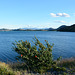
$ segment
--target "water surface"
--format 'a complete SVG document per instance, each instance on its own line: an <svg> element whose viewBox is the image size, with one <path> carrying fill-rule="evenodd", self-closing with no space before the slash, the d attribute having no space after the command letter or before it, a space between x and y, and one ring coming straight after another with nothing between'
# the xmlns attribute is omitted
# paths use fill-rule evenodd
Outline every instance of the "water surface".
<svg viewBox="0 0 75 75"><path fill-rule="evenodd" d="M53 52L54 59L55 59L60 56L63 56L61 57L66 58L75 57L75 32L63 32L49 31L8 31L4 32L6 31L1 31L0 34L0 61L5 61L3 62L12 61L14 62L15 60L15 56L18 54L16 52L12 51L12 45L13 47L12 43L16 41L15 40L17 41L22 40L24 41L27 40L31 42L31 39L32 41L35 35L44 45L45 43L44 39L45 40L49 41L50 44L54 43Z"/></svg>

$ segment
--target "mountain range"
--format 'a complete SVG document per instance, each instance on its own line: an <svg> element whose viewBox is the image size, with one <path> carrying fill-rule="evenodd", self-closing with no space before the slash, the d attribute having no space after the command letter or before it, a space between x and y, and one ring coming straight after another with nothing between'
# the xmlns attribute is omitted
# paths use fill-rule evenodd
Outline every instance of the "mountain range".
<svg viewBox="0 0 75 75"><path fill-rule="evenodd" d="M43 29L31 28L25 28L13 29L4 29L6 28L0 29L0 31L57 31L70 32L75 32L75 24L74 24L70 26L63 25L55 29L53 28L43 28L45 29L41 28Z"/></svg>

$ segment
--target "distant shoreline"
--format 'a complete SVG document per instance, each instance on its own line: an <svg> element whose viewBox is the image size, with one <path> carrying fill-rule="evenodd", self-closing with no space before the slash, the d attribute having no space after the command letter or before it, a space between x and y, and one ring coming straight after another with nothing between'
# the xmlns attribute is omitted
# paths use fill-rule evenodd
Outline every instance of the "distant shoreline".
<svg viewBox="0 0 75 75"><path fill-rule="evenodd" d="M0 31L54 31L67 32L75 32L75 24L74 24L70 26L63 25L55 29L53 28L43 28L45 29L41 28L43 29L31 28L29 29L25 28L13 29L4 29L6 28L0 29Z"/></svg>

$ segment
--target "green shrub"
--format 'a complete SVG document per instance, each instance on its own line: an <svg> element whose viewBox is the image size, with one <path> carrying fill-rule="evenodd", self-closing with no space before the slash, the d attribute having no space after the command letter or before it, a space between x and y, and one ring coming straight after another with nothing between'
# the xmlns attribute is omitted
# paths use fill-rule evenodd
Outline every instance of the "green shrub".
<svg viewBox="0 0 75 75"><path fill-rule="evenodd" d="M13 72L11 68L9 68L9 65L4 63L0 62L0 75L15 75L15 73Z"/></svg>
<svg viewBox="0 0 75 75"><path fill-rule="evenodd" d="M10 71L5 68L0 68L0 75L16 75L12 72L14 71Z"/></svg>
<svg viewBox="0 0 75 75"><path fill-rule="evenodd" d="M35 37L34 41L35 40L34 42L33 40L34 45L32 46L31 47L31 43L27 41L22 41L22 40L17 42L16 40L16 43L13 43L14 47L13 45L14 52L15 51L19 54L16 59L21 60L24 62L25 62L26 66L27 66L28 70L30 70L34 72L38 72L41 73L46 72L52 68L53 68L54 65L56 65L56 63L53 59L52 53L53 43L51 46L48 42L48 41L45 40L45 44L46 42L45 46Z"/></svg>

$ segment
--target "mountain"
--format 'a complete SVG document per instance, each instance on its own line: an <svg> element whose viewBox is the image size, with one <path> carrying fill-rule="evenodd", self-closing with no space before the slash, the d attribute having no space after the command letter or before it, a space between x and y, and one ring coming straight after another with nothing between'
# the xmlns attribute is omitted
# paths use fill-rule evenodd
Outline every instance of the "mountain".
<svg viewBox="0 0 75 75"><path fill-rule="evenodd" d="M48 30L50 28L22 28L20 29L29 30Z"/></svg>
<svg viewBox="0 0 75 75"><path fill-rule="evenodd" d="M59 27L55 30L59 30L64 28L65 27L67 26L65 25L63 25Z"/></svg>
<svg viewBox="0 0 75 75"><path fill-rule="evenodd" d="M46 30L50 31L55 31L57 29L50 28Z"/></svg>
<svg viewBox="0 0 75 75"><path fill-rule="evenodd" d="M50 28L40 28L42 29L34 28L25 28L13 29L6 29L4 28L0 29L0 31L58 31L71 32L75 32L75 24L74 24L70 26L63 25L61 26L56 29Z"/></svg>
<svg viewBox="0 0 75 75"><path fill-rule="evenodd" d="M75 24L74 24L70 26L60 26L58 29L57 27L57 31L61 31L68 32L75 32Z"/></svg>
<svg viewBox="0 0 75 75"><path fill-rule="evenodd" d="M11 31L11 29L7 29L4 28L0 29L0 31Z"/></svg>
<svg viewBox="0 0 75 75"><path fill-rule="evenodd" d="M26 31L23 29L14 29L11 31Z"/></svg>
<svg viewBox="0 0 75 75"><path fill-rule="evenodd" d="M37 30L39 28L22 28L20 29L29 30Z"/></svg>

